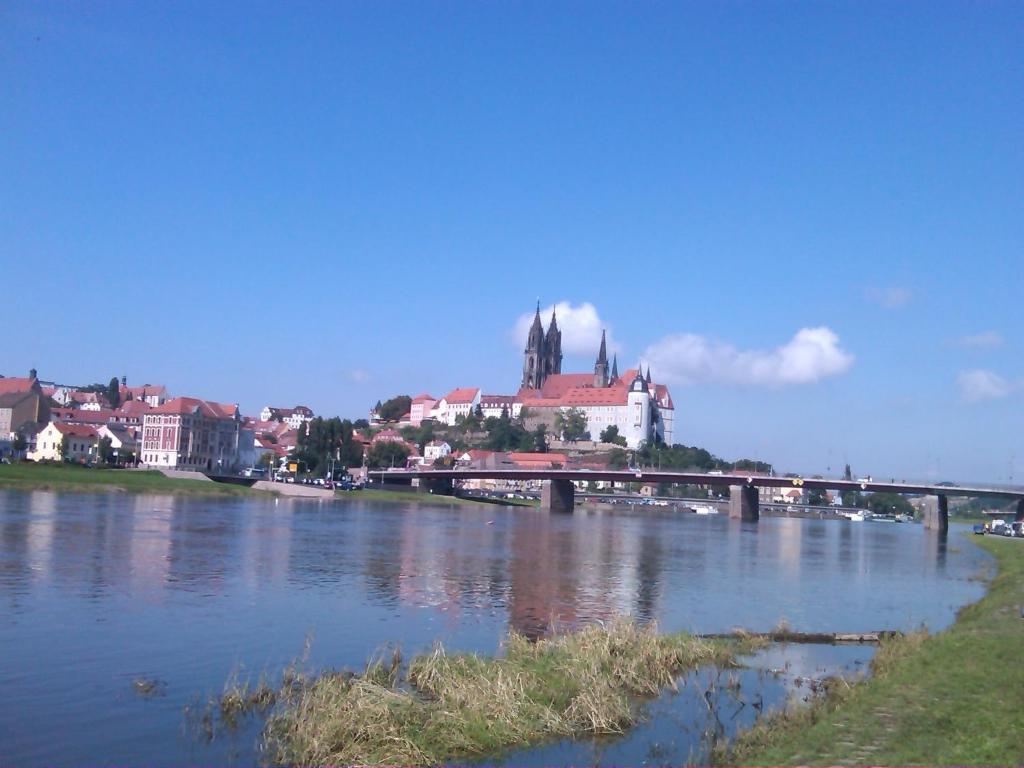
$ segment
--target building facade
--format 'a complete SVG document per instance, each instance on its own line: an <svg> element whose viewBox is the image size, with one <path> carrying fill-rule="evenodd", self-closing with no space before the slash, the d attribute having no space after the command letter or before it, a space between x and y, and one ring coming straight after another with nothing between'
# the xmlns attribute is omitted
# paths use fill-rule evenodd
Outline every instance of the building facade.
<svg viewBox="0 0 1024 768"><path fill-rule="evenodd" d="M432 414L436 420L450 426L454 425L458 420L463 419L473 412L480 401L481 393L479 388L471 387L461 387L453 390L441 398L435 405Z"/></svg>
<svg viewBox="0 0 1024 768"><path fill-rule="evenodd" d="M88 425L69 424L52 421L41 430L36 437L36 445L26 456L33 461L61 461L65 459L78 462L85 462L95 460L97 453L98 435L96 427Z"/></svg>
<svg viewBox="0 0 1024 768"><path fill-rule="evenodd" d="M141 463L149 467L187 469L219 473L235 473L242 465L242 461L254 448L242 444L245 438L252 439L252 430L243 430L241 417L237 405L220 403L187 397L177 397L143 415Z"/></svg>

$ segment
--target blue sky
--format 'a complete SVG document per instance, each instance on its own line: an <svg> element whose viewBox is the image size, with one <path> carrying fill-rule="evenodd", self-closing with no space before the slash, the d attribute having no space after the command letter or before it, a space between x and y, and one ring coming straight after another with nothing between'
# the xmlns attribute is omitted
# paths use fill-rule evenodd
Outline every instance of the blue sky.
<svg viewBox="0 0 1024 768"><path fill-rule="evenodd" d="M472 384L502 393L519 384L522 342L512 337L518 316L559 301L610 330L624 364L651 360L656 378L669 379L677 408L677 439L729 457L755 455L796 471L854 470L879 475L998 481L1024 477L1024 454L1013 454L1024 429L1021 300L1024 233L1024 6L1018 3L90 3L0 4L0 240L8 322L0 352L0 372L82 382L118 376L166 383L174 392L240 402L245 410L303 402L321 412L360 417L379 397ZM587 369L594 354L569 355L565 369ZM824 329L807 344L793 344L803 329Z"/></svg>

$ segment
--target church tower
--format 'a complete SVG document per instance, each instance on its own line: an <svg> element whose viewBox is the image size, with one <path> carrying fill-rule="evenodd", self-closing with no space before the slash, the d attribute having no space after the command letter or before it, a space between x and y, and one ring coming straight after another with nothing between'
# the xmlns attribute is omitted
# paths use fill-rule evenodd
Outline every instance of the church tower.
<svg viewBox="0 0 1024 768"><path fill-rule="evenodd" d="M602 330L602 337L599 351L594 370L594 379L593 386L596 388L604 388L608 386L610 381L608 367L605 330Z"/></svg>
<svg viewBox="0 0 1024 768"><path fill-rule="evenodd" d="M544 333L539 313L539 301L538 301L534 319L528 335L527 345L524 353L523 374L521 387L536 389L540 388L545 374L543 370L546 362Z"/></svg>
<svg viewBox="0 0 1024 768"><path fill-rule="evenodd" d="M545 363L542 377L539 386L543 385L543 380L547 378L549 375L561 373L561 363L562 359L561 346L561 331L558 329L555 309L553 308L551 321L544 341Z"/></svg>

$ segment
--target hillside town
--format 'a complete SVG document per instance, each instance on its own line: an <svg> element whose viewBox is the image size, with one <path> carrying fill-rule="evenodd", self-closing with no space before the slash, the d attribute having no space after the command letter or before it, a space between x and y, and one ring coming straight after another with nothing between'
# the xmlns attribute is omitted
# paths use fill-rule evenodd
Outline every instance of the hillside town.
<svg viewBox="0 0 1024 768"><path fill-rule="evenodd" d="M480 467L512 466L526 468L625 466L635 452L654 445L672 446L675 428L674 406L669 390L640 365L620 372L616 355L610 357L604 332L591 372L562 372L562 335L554 310L547 328L542 327L539 302L525 343L519 387L511 394L489 394L476 386L457 386L438 398L428 393L397 396L369 410L369 419L323 419L306 406L266 406L257 414L243 414L238 404L170 392L163 383L129 383L125 375L106 384L71 384L40 378L33 368L26 377L0 375L0 454L36 462L68 462L177 471L195 471L213 475L254 474L304 474L365 476L366 467L401 468L429 465Z"/></svg>

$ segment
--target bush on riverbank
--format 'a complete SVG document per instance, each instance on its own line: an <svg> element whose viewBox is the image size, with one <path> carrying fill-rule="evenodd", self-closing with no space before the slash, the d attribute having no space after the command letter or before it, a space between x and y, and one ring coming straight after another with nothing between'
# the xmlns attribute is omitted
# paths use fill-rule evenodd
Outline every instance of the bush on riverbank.
<svg viewBox="0 0 1024 768"><path fill-rule="evenodd" d="M671 687L680 672L707 663L728 663L736 645L704 641L687 634L658 635L652 627L642 628L626 620L603 626L591 626L574 633L532 643L515 633L508 637L502 658L487 658L472 654L449 654L440 646L411 660L403 680L397 659L369 665L361 676L331 672L282 693L282 706L268 719L265 734L271 761L278 763L303 764L427 764L467 756L495 754L510 747L564 736L620 733L634 721L633 696L652 696L665 687Z"/></svg>
<svg viewBox="0 0 1024 768"><path fill-rule="evenodd" d="M987 537L976 541L997 558L998 571L985 598L961 610L954 625L931 637L919 632L883 643L872 664L872 677L851 686L840 682L810 706L796 706L768 717L738 737L730 749L717 749L715 759L732 763L779 764L821 763L908 764L1019 763L1024 755L1024 623L1020 613L1024 600L1024 546L1019 541Z"/></svg>

